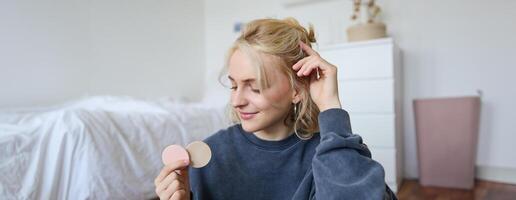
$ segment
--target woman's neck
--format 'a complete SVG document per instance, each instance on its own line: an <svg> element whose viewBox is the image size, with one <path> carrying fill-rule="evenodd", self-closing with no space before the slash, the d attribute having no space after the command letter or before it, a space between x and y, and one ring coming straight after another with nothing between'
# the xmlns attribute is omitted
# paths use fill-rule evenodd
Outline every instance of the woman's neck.
<svg viewBox="0 0 516 200"><path fill-rule="evenodd" d="M254 132L253 134L259 138L263 140L272 141L279 141L284 139L288 137L292 134L293 129L290 127L286 126L282 123L263 129L259 131Z"/></svg>

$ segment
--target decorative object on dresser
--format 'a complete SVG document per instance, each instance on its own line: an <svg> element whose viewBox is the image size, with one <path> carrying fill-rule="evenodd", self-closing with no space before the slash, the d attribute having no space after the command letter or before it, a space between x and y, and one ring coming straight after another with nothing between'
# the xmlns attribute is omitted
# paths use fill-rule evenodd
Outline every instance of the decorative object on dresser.
<svg viewBox="0 0 516 200"><path fill-rule="evenodd" d="M385 181L393 191L397 191L402 179L403 153L402 128L402 91L401 68L399 56L400 52L391 37L377 40L320 46L318 51L322 57L338 67L339 93L342 107L349 112L354 133L361 136L372 152L372 158L382 164L385 170Z"/></svg>
<svg viewBox="0 0 516 200"><path fill-rule="evenodd" d="M347 31L348 41L352 42L353 41L359 41L368 40L386 37L386 26L384 23L376 21L376 18L381 11L380 6L376 5L375 0L370 0L366 3L367 11L367 22L363 23L360 19L361 10L360 9L362 5L362 0L353 0L353 14L351 20L356 23L348 28Z"/></svg>

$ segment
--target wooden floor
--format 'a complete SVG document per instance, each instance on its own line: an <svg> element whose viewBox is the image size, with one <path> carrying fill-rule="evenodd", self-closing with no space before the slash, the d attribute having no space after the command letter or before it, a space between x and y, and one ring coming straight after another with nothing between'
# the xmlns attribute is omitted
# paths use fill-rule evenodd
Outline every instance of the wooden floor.
<svg viewBox="0 0 516 200"><path fill-rule="evenodd" d="M427 187L421 186L417 180L404 180L400 190L397 195L400 200L474 200L516 200L516 185L505 184L479 180L476 181L474 189L470 190L457 189L434 187Z"/></svg>

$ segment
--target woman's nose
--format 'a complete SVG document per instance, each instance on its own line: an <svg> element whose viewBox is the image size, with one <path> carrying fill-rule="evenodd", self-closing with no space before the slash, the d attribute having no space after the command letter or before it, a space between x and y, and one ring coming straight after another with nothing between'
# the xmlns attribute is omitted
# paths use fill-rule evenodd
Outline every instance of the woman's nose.
<svg viewBox="0 0 516 200"><path fill-rule="evenodd" d="M232 100L231 100L233 108L234 107L240 107L246 105L248 102L246 97L243 91L237 89L237 90L233 92L232 96Z"/></svg>

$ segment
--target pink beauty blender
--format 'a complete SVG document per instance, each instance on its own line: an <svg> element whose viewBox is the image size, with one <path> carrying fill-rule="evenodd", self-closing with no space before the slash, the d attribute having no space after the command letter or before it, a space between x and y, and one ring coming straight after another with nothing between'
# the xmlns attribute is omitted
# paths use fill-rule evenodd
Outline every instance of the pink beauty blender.
<svg viewBox="0 0 516 200"><path fill-rule="evenodd" d="M170 145L165 148L162 153L162 160L163 164L167 165L171 163L175 162L179 160L190 160L188 152L182 147L179 145Z"/></svg>

